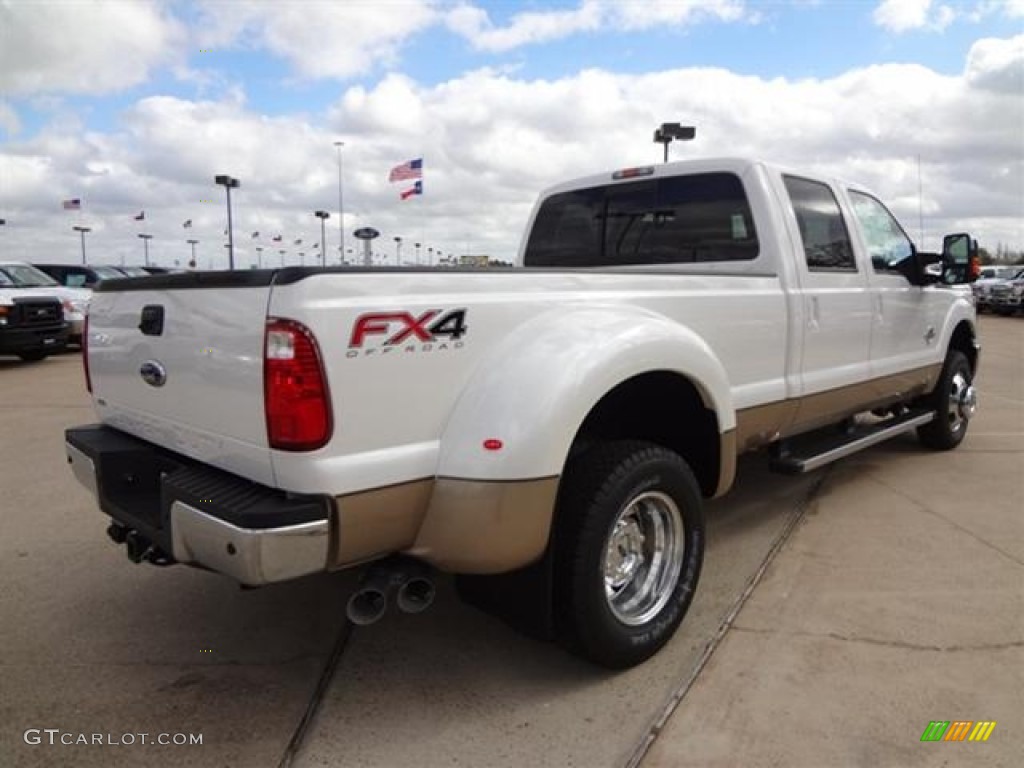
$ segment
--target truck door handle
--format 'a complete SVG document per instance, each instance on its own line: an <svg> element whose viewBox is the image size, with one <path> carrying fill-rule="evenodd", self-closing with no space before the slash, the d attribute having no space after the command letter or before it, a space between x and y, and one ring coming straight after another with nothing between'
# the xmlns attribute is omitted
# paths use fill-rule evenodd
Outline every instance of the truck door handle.
<svg viewBox="0 0 1024 768"><path fill-rule="evenodd" d="M145 305L142 310L140 321L138 328L144 335L157 336L162 334L164 318L164 309L162 305Z"/></svg>
<svg viewBox="0 0 1024 768"><path fill-rule="evenodd" d="M810 297L809 305L808 324L811 329L818 329L820 326L820 310L819 299L816 295Z"/></svg>

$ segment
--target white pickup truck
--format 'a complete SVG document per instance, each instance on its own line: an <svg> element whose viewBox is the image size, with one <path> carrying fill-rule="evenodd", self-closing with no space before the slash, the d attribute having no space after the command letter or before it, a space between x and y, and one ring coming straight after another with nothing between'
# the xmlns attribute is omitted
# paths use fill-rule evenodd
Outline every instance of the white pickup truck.
<svg viewBox="0 0 1024 768"><path fill-rule="evenodd" d="M431 602L433 569L458 574L462 595L530 631L562 640L572 651L608 667L632 666L659 650L679 625L696 589L704 551L703 501L730 489L739 453L761 448L784 473L805 471L914 428L929 449L951 449L961 442L977 403L973 382L979 355L970 283L977 249L968 235L948 235L942 254L920 254L879 198L855 184L744 159L719 159L620 170L567 183L543 193L533 213L516 270L301 268L156 276L98 286L87 327L86 376L100 423L67 430L65 448L74 472L112 520L107 533L137 562L193 564L253 586L368 563L367 577L348 603L348 616L359 624L376 620L391 599L410 612ZM942 259L941 276L933 277L924 266Z"/></svg>

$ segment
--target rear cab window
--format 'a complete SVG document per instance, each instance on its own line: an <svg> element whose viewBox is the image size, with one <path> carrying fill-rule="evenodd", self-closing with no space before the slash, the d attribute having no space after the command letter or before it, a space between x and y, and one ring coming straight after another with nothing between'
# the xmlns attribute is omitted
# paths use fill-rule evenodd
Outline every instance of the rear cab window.
<svg viewBox="0 0 1024 768"><path fill-rule="evenodd" d="M534 220L524 254L524 265L528 267L559 267L568 268L707 263L754 260L760 251L751 208L741 181L734 173L717 172L649 179L581 189L555 194L543 201Z"/></svg>

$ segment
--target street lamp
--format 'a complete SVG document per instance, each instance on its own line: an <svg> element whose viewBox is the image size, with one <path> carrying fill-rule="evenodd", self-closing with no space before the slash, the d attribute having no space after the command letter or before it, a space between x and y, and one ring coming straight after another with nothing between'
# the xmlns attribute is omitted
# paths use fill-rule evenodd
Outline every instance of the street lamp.
<svg viewBox="0 0 1024 768"><path fill-rule="evenodd" d="M148 245L149 240L153 238L153 236L149 234L138 234L138 237L143 240L144 244L144 262L145 266L149 266ZM83 257L84 260L84 254Z"/></svg>
<svg viewBox="0 0 1024 768"><path fill-rule="evenodd" d="M262 255L263 247L259 246L255 246L255 250L257 254L258 264L258 268L262 268Z"/></svg>
<svg viewBox="0 0 1024 768"><path fill-rule="evenodd" d="M226 188L227 202L228 234L229 269L234 270L233 243L232 209L231 206L231 189L240 187L240 182L238 179L225 175L215 175L215 183Z"/></svg>
<svg viewBox="0 0 1024 768"><path fill-rule="evenodd" d="M396 243L396 265L399 266L401 265L401 252L402 238L399 236L393 238Z"/></svg>
<svg viewBox="0 0 1024 768"><path fill-rule="evenodd" d="M344 262L345 246L345 240L343 222L344 217L343 198L342 149L344 146L344 142L335 140L334 145L337 149L338 167L338 182L339 216L338 222L339 230L339 253L340 261Z"/></svg>
<svg viewBox="0 0 1024 768"><path fill-rule="evenodd" d="M189 265L192 268L196 268L197 263L196 260L196 245L200 242L196 239L189 239L185 241L191 245L191 259Z"/></svg>
<svg viewBox="0 0 1024 768"><path fill-rule="evenodd" d="M416 259L416 266L420 266L420 253L421 243L417 242L415 243L416 255L415 253Z"/></svg>
<svg viewBox="0 0 1024 768"><path fill-rule="evenodd" d="M72 229L80 233L81 241L82 261L82 265L86 264L85 235L86 233L91 231L91 228L82 226L73 226Z"/></svg>
<svg viewBox="0 0 1024 768"><path fill-rule="evenodd" d="M655 130L653 141L656 143L662 143L664 147L664 153L663 162L668 163L668 145L674 140L694 140L696 129L692 126L683 126L678 123L663 123L660 127Z"/></svg>
<svg viewBox="0 0 1024 768"><path fill-rule="evenodd" d="M326 267L325 235L325 225L326 219L328 219L330 215L327 211L319 210L315 211L314 215L321 220L321 265Z"/></svg>

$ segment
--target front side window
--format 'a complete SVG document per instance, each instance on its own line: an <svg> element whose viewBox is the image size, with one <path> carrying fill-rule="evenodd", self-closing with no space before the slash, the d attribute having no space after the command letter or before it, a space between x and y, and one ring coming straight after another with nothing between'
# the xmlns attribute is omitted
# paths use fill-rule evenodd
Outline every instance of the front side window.
<svg viewBox="0 0 1024 768"><path fill-rule="evenodd" d="M567 192L552 196L543 202L534 222L524 256L524 265L535 267L586 267L671 264L749 260L757 258L759 247L749 203L739 178L730 173L709 173L630 182Z"/></svg>
<svg viewBox="0 0 1024 768"><path fill-rule="evenodd" d="M785 176L784 181L800 232L808 268L813 271L856 271L856 264L848 231L836 198L828 185L799 177Z"/></svg>
<svg viewBox="0 0 1024 768"><path fill-rule="evenodd" d="M849 190L854 212L865 238L873 269L877 272L891 272L898 273L898 266L914 254L912 243L895 218L882 203L869 195L857 191Z"/></svg>

